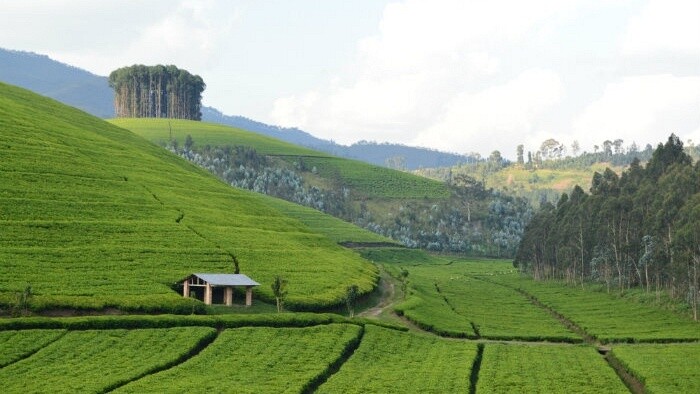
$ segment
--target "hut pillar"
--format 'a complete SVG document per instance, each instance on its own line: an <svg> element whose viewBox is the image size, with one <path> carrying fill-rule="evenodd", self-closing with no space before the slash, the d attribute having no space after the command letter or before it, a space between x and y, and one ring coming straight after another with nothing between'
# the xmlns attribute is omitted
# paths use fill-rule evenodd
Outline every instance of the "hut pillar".
<svg viewBox="0 0 700 394"><path fill-rule="evenodd" d="M205 287L204 302L207 305L211 305L212 303L212 287L211 285L207 283Z"/></svg>
<svg viewBox="0 0 700 394"><path fill-rule="evenodd" d="M233 288L231 287L225 287L224 297L225 305L227 306L231 306L233 303Z"/></svg>
<svg viewBox="0 0 700 394"><path fill-rule="evenodd" d="M251 306L252 304L252 286L246 286L246 298L245 305L247 306Z"/></svg>
<svg viewBox="0 0 700 394"><path fill-rule="evenodd" d="M187 278L183 283L183 297L187 298L190 296L189 292L190 294L189 278Z"/></svg>

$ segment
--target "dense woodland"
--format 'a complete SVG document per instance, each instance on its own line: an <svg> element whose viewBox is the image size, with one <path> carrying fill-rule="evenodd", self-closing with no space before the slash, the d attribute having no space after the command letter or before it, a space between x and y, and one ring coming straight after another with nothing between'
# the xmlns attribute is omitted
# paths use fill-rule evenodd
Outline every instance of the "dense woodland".
<svg viewBox="0 0 700 394"><path fill-rule="evenodd" d="M594 175L589 194L578 186L569 194L563 194L556 205L545 203L527 227L517 253L515 263L521 270L532 274L535 279L563 279L571 283L600 282L610 291L614 289L621 291L635 287L641 288L648 293L666 290L672 297L686 301L691 305L694 318L698 318L700 267L700 162L693 164L693 159L684 151L683 143L673 134L665 144L658 146L644 167L637 159L619 176L610 169Z"/></svg>
<svg viewBox="0 0 700 394"><path fill-rule="evenodd" d="M187 71L171 65L166 66L160 65L152 66L135 65L114 70L109 77L109 85L113 88L115 93L114 104L116 116L136 118L143 117L166 118L201 120L201 100L205 85L200 76L191 74Z"/></svg>

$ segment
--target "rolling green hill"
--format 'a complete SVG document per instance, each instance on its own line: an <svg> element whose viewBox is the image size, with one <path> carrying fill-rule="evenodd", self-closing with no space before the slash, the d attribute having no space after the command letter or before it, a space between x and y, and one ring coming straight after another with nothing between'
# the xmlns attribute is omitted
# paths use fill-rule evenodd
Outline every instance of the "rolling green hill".
<svg viewBox="0 0 700 394"><path fill-rule="evenodd" d="M173 139L183 143L188 135L192 137L196 145L200 147L207 145L216 146L237 145L253 148L258 154L283 158L289 161L301 161L309 169L316 168L316 172L323 178L351 187L353 191L367 198L445 198L449 196L449 191L444 183L408 173L377 166L354 160L333 157L325 153L305 148L244 130L218 124L192 121L146 118L121 118L110 120L113 124L127 129L153 142L163 144Z"/></svg>
<svg viewBox="0 0 700 394"><path fill-rule="evenodd" d="M271 299L270 283L277 274L289 281L288 306L300 308L320 308L341 303L346 287L356 283L364 293L373 289L377 276L376 269L354 252L338 246L337 241L376 241L376 236L316 212L299 210L300 221L278 209L286 204L261 195L228 187L205 171L129 132L72 108L16 87L0 84L0 225L4 229L0 234L0 302L5 305L14 303L18 292L31 285L32 303L37 308L63 307L97 309L108 307L135 310L189 309L190 302L176 293L174 284L193 272L233 272L235 257L242 271L262 284L256 291L259 298ZM319 232L308 226L316 222L326 223ZM322 233L333 234L331 239Z"/></svg>
<svg viewBox="0 0 700 394"><path fill-rule="evenodd" d="M109 122L128 129L208 170L230 185L274 196L319 210L408 246L439 251L497 256L513 255L519 236L531 212L524 200L519 200L472 185L453 185L409 173L377 166L358 161L331 156L236 128L201 122L147 118L127 119L119 118ZM284 211L302 220L294 211Z"/></svg>

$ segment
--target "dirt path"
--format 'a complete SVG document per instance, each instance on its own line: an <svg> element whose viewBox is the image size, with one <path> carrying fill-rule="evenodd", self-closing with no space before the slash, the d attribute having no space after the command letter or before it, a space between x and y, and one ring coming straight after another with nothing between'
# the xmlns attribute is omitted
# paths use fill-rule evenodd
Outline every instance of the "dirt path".
<svg viewBox="0 0 700 394"><path fill-rule="evenodd" d="M378 317L384 313L388 309L392 307L396 302L396 294L394 280L382 268L379 284L381 295L378 303L374 306L358 314L358 316L365 317Z"/></svg>

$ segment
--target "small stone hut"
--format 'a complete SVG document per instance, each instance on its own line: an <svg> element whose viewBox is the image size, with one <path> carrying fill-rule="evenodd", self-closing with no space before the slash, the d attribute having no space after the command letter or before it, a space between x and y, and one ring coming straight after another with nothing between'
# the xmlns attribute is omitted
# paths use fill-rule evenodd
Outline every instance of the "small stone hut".
<svg viewBox="0 0 700 394"><path fill-rule="evenodd" d="M220 287L224 289L223 298L225 305L230 306L233 304L233 287L241 287L245 288L246 297L245 298L245 305L248 306L252 305L252 288L260 284L243 274L227 274L205 273L195 273L187 277L183 282L183 296L188 298L193 287L204 287L204 298L203 300L206 305L212 305L214 287Z"/></svg>

